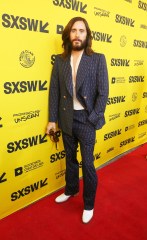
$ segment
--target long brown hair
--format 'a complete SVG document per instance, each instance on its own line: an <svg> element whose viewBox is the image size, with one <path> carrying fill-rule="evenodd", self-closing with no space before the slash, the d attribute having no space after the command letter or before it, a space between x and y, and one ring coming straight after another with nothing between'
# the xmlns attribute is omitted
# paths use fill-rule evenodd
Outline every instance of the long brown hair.
<svg viewBox="0 0 147 240"><path fill-rule="evenodd" d="M75 17L71 19L66 26L63 31L62 35L62 39L63 41L62 46L64 50L63 54L62 52L62 56L65 60L66 57L70 55L72 48L71 50L70 36L70 32L75 22L79 21L83 21L85 25L87 32L86 43L85 52L87 55L91 55L93 52L92 47L91 49L92 44L92 40L91 31L89 27L88 23L84 18L80 17Z"/></svg>

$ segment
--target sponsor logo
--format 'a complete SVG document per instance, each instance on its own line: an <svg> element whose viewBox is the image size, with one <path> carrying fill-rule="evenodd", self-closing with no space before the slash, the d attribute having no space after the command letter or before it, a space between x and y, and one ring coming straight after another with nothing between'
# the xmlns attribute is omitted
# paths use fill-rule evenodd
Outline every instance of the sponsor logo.
<svg viewBox="0 0 147 240"><path fill-rule="evenodd" d="M32 111L21 113L19 113L13 114L14 121L15 123L19 123L25 121L30 120L34 118L36 118L40 116L40 110L34 110L36 111Z"/></svg>
<svg viewBox="0 0 147 240"><path fill-rule="evenodd" d="M24 173L37 169L43 166L44 163L40 160L37 160L37 161L24 165L24 167L19 167L14 170L15 174L15 178L16 177Z"/></svg>
<svg viewBox="0 0 147 240"><path fill-rule="evenodd" d="M147 124L147 119L143 120L138 122L138 127L139 127L143 126Z"/></svg>
<svg viewBox="0 0 147 240"><path fill-rule="evenodd" d="M144 60L134 60L134 66L142 66L144 64Z"/></svg>
<svg viewBox="0 0 147 240"><path fill-rule="evenodd" d="M138 97L137 92L134 92L132 95L132 100L134 103L137 99L137 95Z"/></svg>
<svg viewBox="0 0 147 240"><path fill-rule="evenodd" d="M109 98L108 97L107 104L108 105L115 104L125 102L126 100L126 96L117 96Z"/></svg>
<svg viewBox="0 0 147 240"><path fill-rule="evenodd" d="M104 135L104 141L106 141L106 140L110 139L119 135L121 135L122 131L122 129L118 129L116 130L111 132Z"/></svg>
<svg viewBox="0 0 147 240"><path fill-rule="evenodd" d="M147 30L147 25L143 24L140 24L140 28Z"/></svg>
<svg viewBox="0 0 147 240"><path fill-rule="evenodd" d="M125 83L125 78L123 77L112 77L111 83L113 84L124 83Z"/></svg>
<svg viewBox="0 0 147 240"><path fill-rule="evenodd" d="M110 12L96 7L94 7L94 14L95 16L104 17L109 17L110 13Z"/></svg>
<svg viewBox="0 0 147 240"><path fill-rule="evenodd" d="M92 33L92 39L95 41L99 41L103 42L112 43L112 35L106 34L108 33L104 33L93 31L92 31L91 35Z"/></svg>
<svg viewBox="0 0 147 240"><path fill-rule="evenodd" d="M144 137L144 135L145 137L147 133L145 132L141 133L139 133L138 136L139 139Z"/></svg>
<svg viewBox="0 0 147 240"><path fill-rule="evenodd" d="M142 76L130 76L129 79L129 83L143 82L144 82L144 78L146 77Z"/></svg>
<svg viewBox="0 0 147 240"><path fill-rule="evenodd" d="M63 25L57 25L56 33L58 34L62 34L64 28Z"/></svg>
<svg viewBox="0 0 147 240"><path fill-rule="evenodd" d="M28 50L23 50L25 51L22 51L19 57L19 59L20 63L23 67L28 68L32 67L35 61L35 57L33 53L32 52Z"/></svg>
<svg viewBox="0 0 147 240"><path fill-rule="evenodd" d="M115 22L118 23L131 27L132 27L136 26L133 24L135 24L135 20L132 19L124 16L122 16L118 14L116 14L115 18Z"/></svg>
<svg viewBox="0 0 147 240"><path fill-rule="evenodd" d="M138 8L143 9L141 10L147 11L147 3L143 2L144 1L139 1L138 4Z"/></svg>
<svg viewBox="0 0 147 240"><path fill-rule="evenodd" d="M126 59L120 59L112 58L111 61L111 66L124 66L129 67L130 65L130 60Z"/></svg>
<svg viewBox="0 0 147 240"><path fill-rule="evenodd" d="M120 143L120 147L122 147L135 141L135 136L130 138L129 138L121 142Z"/></svg>
<svg viewBox="0 0 147 240"><path fill-rule="evenodd" d="M34 81L25 81L9 82L5 82L4 85L4 93L7 94L21 93L30 92L43 91L47 90L46 83L47 85L47 81L46 80L42 82L41 80L36 80Z"/></svg>
<svg viewBox="0 0 147 240"><path fill-rule="evenodd" d="M53 163L59 160L64 159L66 154L65 155L65 150L64 150L60 152L58 152L56 153L51 155L50 158L50 163Z"/></svg>
<svg viewBox="0 0 147 240"><path fill-rule="evenodd" d="M147 98L147 92L143 92L143 94L142 98Z"/></svg>
<svg viewBox="0 0 147 240"><path fill-rule="evenodd" d="M58 171L60 172L55 173L56 179L58 179L64 176L65 174L65 170L61 170L63 171Z"/></svg>
<svg viewBox="0 0 147 240"><path fill-rule="evenodd" d="M146 41L138 40L135 39L133 43L133 46L136 47L143 48L147 48L147 42Z"/></svg>
<svg viewBox="0 0 147 240"><path fill-rule="evenodd" d="M131 130L135 128L135 124L131 124L131 125L125 127L125 132Z"/></svg>
<svg viewBox="0 0 147 240"><path fill-rule="evenodd" d="M5 178L6 174L6 172L3 172L0 176L0 183L2 183L7 181L7 178Z"/></svg>
<svg viewBox="0 0 147 240"><path fill-rule="evenodd" d="M122 47L126 46L127 42L127 39L125 35L122 35L120 38L120 46Z"/></svg>
<svg viewBox="0 0 147 240"><path fill-rule="evenodd" d="M45 29L47 28L49 24L48 22L44 23L43 22L42 20L32 19L21 16L16 16L7 14L3 14L2 17L2 23L3 27L8 28L15 29L32 31L44 33L49 33L49 30Z"/></svg>
<svg viewBox="0 0 147 240"><path fill-rule="evenodd" d="M113 151L114 149L114 147L112 147L108 149L107 152L108 153Z"/></svg>
<svg viewBox="0 0 147 240"><path fill-rule="evenodd" d="M128 117L134 115L139 114L140 110L140 108L135 108L137 109L133 109L125 111L125 115L123 116Z"/></svg>
<svg viewBox="0 0 147 240"><path fill-rule="evenodd" d="M40 133L40 135L33 136L31 137L18 140L17 140L13 142L9 142L7 145L7 151L8 153L12 153L17 151L27 149L25 148L33 147L37 145L42 144L47 142L46 135L47 137L46 133L43 137Z"/></svg>
<svg viewBox="0 0 147 240"><path fill-rule="evenodd" d="M0 123L0 128L2 128L4 126ZM2 117L0 117L0 122L2 120Z"/></svg>
<svg viewBox="0 0 147 240"><path fill-rule="evenodd" d="M47 184L48 186L48 181L47 183L48 178L43 179L45 180L41 180L25 187L21 189L16 192L13 192L11 195L11 201L15 201L32 193L46 186Z"/></svg>
<svg viewBox="0 0 147 240"><path fill-rule="evenodd" d="M53 4L56 6L66 8L67 10L71 10L70 9L74 11L77 11L82 13L87 14L87 9L86 11L87 7L87 4L84 4L83 2L76 0L53 0Z"/></svg>
<svg viewBox="0 0 147 240"><path fill-rule="evenodd" d="M116 119L120 117L120 113L116 114L109 115L109 121L115 120Z"/></svg>

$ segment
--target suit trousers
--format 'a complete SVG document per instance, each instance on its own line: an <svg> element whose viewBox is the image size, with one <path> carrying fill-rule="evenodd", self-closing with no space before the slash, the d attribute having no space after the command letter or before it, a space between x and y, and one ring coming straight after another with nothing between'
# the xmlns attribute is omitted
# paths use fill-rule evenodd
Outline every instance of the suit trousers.
<svg viewBox="0 0 147 240"><path fill-rule="evenodd" d="M72 130L72 136L69 135L63 132L62 134L64 146L66 154L66 167L65 182L66 180L65 193L67 195L73 195L79 192L79 164L77 160L77 154L78 142L80 145L81 155L82 159L82 163L83 185L83 192L84 210L92 210L94 207L96 192L98 181L95 167L94 166L94 156L93 156L95 141L96 131L93 125L87 120L88 114L86 110L74 110Z"/></svg>

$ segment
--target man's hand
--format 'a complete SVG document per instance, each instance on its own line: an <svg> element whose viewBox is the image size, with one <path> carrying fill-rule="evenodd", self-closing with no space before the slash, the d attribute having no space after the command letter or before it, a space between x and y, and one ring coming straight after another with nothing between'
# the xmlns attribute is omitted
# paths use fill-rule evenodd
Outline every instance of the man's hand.
<svg viewBox="0 0 147 240"><path fill-rule="evenodd" d="M46 134L50 134L49 133L51 129L55 132L56 132L56 123L54 122L48 122L48 124L46 130Z"/></svg>

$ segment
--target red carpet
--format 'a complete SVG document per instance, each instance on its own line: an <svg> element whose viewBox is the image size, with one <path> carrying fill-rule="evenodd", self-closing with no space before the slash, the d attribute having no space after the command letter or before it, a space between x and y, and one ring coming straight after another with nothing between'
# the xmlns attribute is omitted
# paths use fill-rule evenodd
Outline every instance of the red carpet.
<svg viewBox="0 0 147 240"><path fill-rule="evenodd" d="M99 187L97 193L94 218L92 220L89 224L83 224L81 221L81 217L83 208L82 197L82 179L80 182L81 189L80 194L76 197L71 198L68 202L60 204L55 204L54 199L58 194L62 192L61 190L41 200L36 203L5 218L0 223L0 237L4 240L58 240L107 240L147 240L147 161L146 157L147 153L147 144L145 144L134 151L98 170L99 180Z"/></svg>

